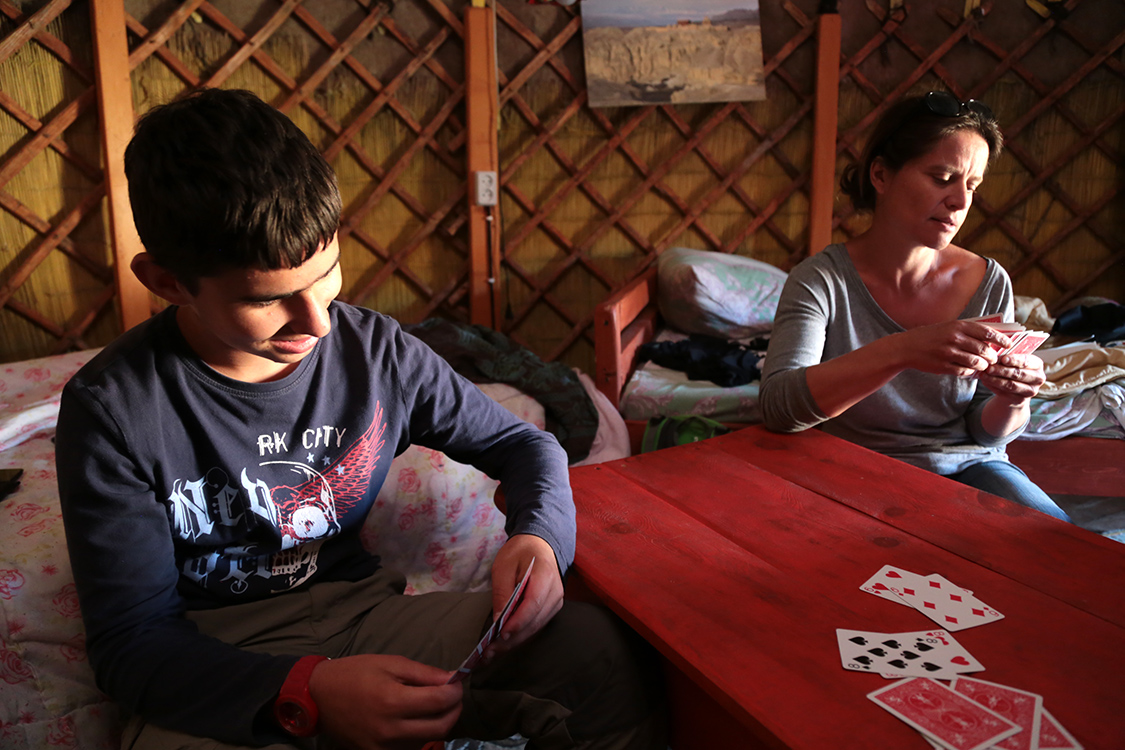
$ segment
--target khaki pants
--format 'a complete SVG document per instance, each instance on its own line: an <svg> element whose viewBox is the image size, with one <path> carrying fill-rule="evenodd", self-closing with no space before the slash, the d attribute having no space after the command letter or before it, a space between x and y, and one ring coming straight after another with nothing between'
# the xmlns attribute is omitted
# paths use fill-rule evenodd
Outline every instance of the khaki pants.
<svg viewBox="0 0 1125 750"><path fill-rule="evenodd" d="M519 734L529 739L528 750L549 750L569 748L648 750L665 747L659 676L654 654L610 612L592 605L567 601L559 614L532 639L494 663L478 668L466 681L462 713L451 737L490 740ZM491 619L491 594L434 593L417 596L403 596L404 579L393 571L382 570L364 581L327 583L272 599L188 614L201 631L246 650L274 654L343 656L364 653L401 655L443 669L454 670L471 651ZM124 750L227 749L232 746L148 725L134 717L124 731ZM327 737L275 748L332 748Z"/></svg>

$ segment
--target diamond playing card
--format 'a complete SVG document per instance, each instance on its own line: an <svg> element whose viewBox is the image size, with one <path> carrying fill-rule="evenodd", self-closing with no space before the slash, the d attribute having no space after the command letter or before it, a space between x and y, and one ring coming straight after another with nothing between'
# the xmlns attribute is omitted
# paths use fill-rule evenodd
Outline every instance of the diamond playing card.
<svg viewBox="0 0 1125 750"><path fill-rule="evenodd" d="M995 683L968 677L957 677L950 686L955 692L963 695L1020 726L1022 731L994 745L1001 750L1037 750L1037 740L1039 733L1043 699L1039 695Z"/></svg>
<svg viewBox="0 0 1125 750"><path fill-rule="evenodd" d="M1017 725L933 680L917 677L911 677L870 693L866 696L875 703L949 750L983 750L1021 730Z"/></svg>
<svg viewBox="0 0 1125 750"><path fill-rule="evenodd" d="M837 638L843 667L848 670L872 672L888 676L920 676L938 679L954 679L957 675L984 670L984 666L946 632L942 630L899 633L883 633L842 629L837 629Z"/></svg>
<svg viewBox="0 0 1125 750"><path fill-rule="evenodd" d="M924 579L924 583L904 585L900 590L892 590L904 601L928 617L945 630L957 631L1003 619L1004 615L984 603L973 594L939 577Z"/></svg>
<svg viewBox="0 0 1125 750"><path fill-rule="evenodd" d="M862 590L892 601L910 606L923 613L945 630L956 631L1002 619L1003 615L977 598L972 591L951 582L938 574L923 575L890 565L886 565L860 586Z"/></svg>
<svg viewBox="0 0 1125 750"><path fill-rule="evenodd" d="M487 648L501 632L510 615L518 605L522 598L523 593L535 563L536 557L532 559L520 582L512 593L498 616L484 634L472 652L462 663L446 684L463 681L481 661Z"/></svg>

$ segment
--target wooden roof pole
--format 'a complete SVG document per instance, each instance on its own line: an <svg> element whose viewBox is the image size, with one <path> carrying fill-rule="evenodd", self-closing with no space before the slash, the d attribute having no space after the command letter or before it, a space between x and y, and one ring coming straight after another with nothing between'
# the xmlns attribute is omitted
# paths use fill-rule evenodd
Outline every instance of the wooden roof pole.
<svg viewBox="0 0 1125 750"><path fill-rule="evenodd" d="M494 10L486 5L485 0L472 0L472 5L465 10L465 58L467 129L467 159L470 262L470 322L496 329L500 327L500 286L499 281L500 251L498 126L498 87L496 59Z"/></svg>
<svg viewBox="0 0 1125 750"><path fill-rule="evenodd" d="M821 4L817 34L818 49L814 117L814 135L810 189L809 256L814 255L831 243L833 206L835 187L836 140L838 123L838 96L841 40L841 21L833 0Z"/></svg>
<svg viewBox="0 0 1125 750"><path fill-rule="evenodd" d="M124 168L124 150L132 134L134 115L126 34L126 21L123 0L92 0L91 7L92 34L94 38L94 60L106 187L114 249L114 269L118 295L120 321L124 332L150 316L150 299L147 291L132 275L130 265L132 257L143 250L133 223Z"/></svg>

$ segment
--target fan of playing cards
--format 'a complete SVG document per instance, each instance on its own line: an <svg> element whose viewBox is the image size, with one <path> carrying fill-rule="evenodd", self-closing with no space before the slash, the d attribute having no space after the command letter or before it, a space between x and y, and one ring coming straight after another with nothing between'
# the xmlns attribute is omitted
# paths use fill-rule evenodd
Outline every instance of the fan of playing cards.
<svg viewBox="0 0 1125 750"><path fill-rule="evenodd" d="M888 564L860 586L862 590L898 604L914 608L943 627L926 631L890 633L837 629L837 639L843 667L848 670L875 673L896 682L867 694L869 699L919 731L932 747L946 750L1083 750L1081 746L1045 708L1040 695L964 675L986 669L949 632L998 621L1004 617L969 591L936 574L923 576ZM949 687L938 681L950 680Z"/></svg>
<svg viewBox="0 0 1125 750"><path fill-rule="evenodd" d="M1031 354L1037 349L1049 338L1050 334L1045 332L1029 329L1018 323L1004 323L1001 313L988 316L968 319L974 322L980 322L1008 336L1012 340L1013 344L1004 350L994 346L1000 355L1011 353L1018 354Z"/></svg>

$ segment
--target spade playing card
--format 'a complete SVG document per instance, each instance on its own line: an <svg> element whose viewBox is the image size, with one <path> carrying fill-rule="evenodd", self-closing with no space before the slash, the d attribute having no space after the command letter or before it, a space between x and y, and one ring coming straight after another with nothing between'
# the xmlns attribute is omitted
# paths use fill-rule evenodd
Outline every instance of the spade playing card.
<svg viewBox="0 0 1125 750"><path fill-rule="evenodd" d="M941 630L900 633L884 633L841 629L837 629L837 638L843 667L848 670L877 673L886 676L923 676L938 679L953 679L960 674L983 671L983 665L945 631Z"/></svg>

